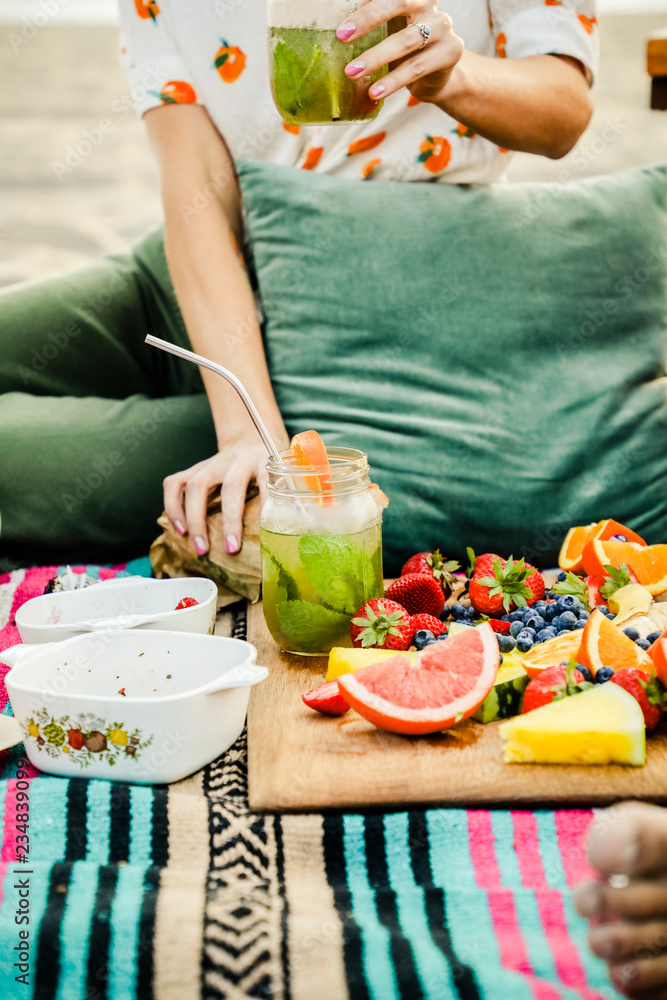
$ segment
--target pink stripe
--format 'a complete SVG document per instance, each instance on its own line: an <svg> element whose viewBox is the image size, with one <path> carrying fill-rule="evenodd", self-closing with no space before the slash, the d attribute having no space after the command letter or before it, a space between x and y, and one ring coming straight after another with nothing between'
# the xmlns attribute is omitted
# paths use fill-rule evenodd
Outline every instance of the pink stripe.
<svg viewBox="0 0 667 1000"><path fill-rule="evenodd" d="M531 987L536 1000L561 1000L561 993L553 986L535 977L529 961L517 915L512 890L503 888L494 848L494 836L489 811L469 810L467 815L470 843L470 854L478 885L487 892L488 903L501 957L502 965L525 976Z"/></svg>
<svg viewBox="0 0 667 1000"><path fill-rule="evenodd" d="M588 830L595 814L590 810L559 810L554 812L554 819L562 862L568 887L573 887L583 880L597 880L597 874L588 864L586 854L586 841Z"/></svg>
<svg viewBox="0 0 667 1000"><path fill-rule="evenodd" d="M599 995L590 989L577 947L570 937L560 891L549 887L545 878L539 846L539 834L537 822L532 812L512 811L514 830L514 844L524 887L536 890L536 900L542 925L553 955L554 964L560 980L564 986L580 991L582 997L598 1000Z"/></svg>
<svg viewBox="0 0 667 1000"><path fill-rule="evenodd" d="M23 580L17 587L14 595L8 624L0 632L0 651L21 641L18 629L14 623L15 614L19 607L29 599L42 594L48 582L55 574L57 567L46 567L27 569ZM5 682L5 676L10 668L5 664L0 664L0 712L7 705L8 697Z"/></svg>

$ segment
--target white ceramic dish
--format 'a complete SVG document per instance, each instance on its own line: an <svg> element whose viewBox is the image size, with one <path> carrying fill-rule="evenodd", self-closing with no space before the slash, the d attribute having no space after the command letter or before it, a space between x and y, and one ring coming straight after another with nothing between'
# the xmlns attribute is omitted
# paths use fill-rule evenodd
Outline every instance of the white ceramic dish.
<svg viewBox="0 0 667 1000"><path fill-rule="evenodd" d="M99 629L120 628L138 628L203 633L212 632L216 613L217 586L209 579L194 577L161 580L138 578L112 580L82 589L56 592L31 599L23 604L16 613L16 623L23 643L37 643L59 641ZM198 605L176 611L176 606L184 597L191 597L198 601Z"/></svg>
<svg viewBox="0 0 667 1000"><path fill-rule="evenodd" d="M6 674L6 684L15 716L21 728L27 756L37 768L57 775L94 777L158 785L182 779L216 758L236 740L243 728L251 686L268 677L266 668L255 665L256 648L243 640L170 631L136 630L100 631L56 643L33 645L16 645L0 652L0 661L13 668Z"/></svg>

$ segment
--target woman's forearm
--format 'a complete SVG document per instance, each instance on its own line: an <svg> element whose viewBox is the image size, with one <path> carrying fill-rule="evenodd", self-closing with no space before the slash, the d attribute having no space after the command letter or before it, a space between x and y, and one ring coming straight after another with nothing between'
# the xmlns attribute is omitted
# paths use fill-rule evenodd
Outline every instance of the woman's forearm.
<svg viewBox="0 0 667 1000"><path fill-rule="evenodd" d="M450 116L501 147L558 158L569 152L588 124L592 111L587 82L576 61L565 57L542 55L518 59L492 59L466 51L454 68L436 104Z"/></svg>

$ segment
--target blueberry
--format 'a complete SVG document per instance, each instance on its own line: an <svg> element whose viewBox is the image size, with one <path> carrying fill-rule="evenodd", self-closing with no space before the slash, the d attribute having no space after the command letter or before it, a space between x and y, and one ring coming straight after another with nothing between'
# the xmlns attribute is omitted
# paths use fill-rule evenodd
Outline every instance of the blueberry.
<svg viewBox="0 0 667 1000"><path fill-rule="evenodd" d="M574 595L566 594L559 597L556 603L557 603L558 612L571 611L580 603Z"/></svg>
<svg viewBox="0 0 667 1000"><path fill-rule="evenodd" d="M509 618L510 622L522 621L523 617L523 609L519 609L510 613Z"/></svg>
<svg viewBox="0 0 667 1000"><path fill-rule="evenodd" d="M446 604L445 605L442 612L439 617L442 621L446 621L450 617L451 611L451 607Z"/></svg>
<svg viewBox="0 0 667 1000"><path fill-rule="evenodd" d="M609 681L613 677L615 672L612 668L607 666L602 666L597 672L595 678L595 683L603 683Z"/></svg>
<svg viewBox="0 0 667 1000"><path fill-rule="evenodd" d="M556 630L550 627L545 628L537 632L536 639L537 642L543 642L547 641L556 637Z"/></svg>
<svg viewBox="0 0 667 1000"><path fill-rule="evenodd" d="M585 628L586 622L579 620L574 625L572 630L582 630Z"/></svg>
<svg viewBox="0 0 667 1000"><path fill-rule="evenodd" d="M543 600L535 602L532 608L533 611L536 612L543 617L547 607L547 602Z"/></svg>
<svg viewBox="0 0 667 1000"><path fill-rule="evenodd" d="M531 627L524 626L521 631L516 638L523 636L528 636L534 641L536 634L536 630Z"/></svg>
<svg viewBox="0 0 667 1000"><path fill-rule="evenodd" d="M510 635L515 638L516 638L523 629L523 623L516 620L511 623L510 628Z"/></svg>
<svg viewBox="0 0 667 1000"><path fill-rule="evenodd" d="M639 638L639 632L634 628L630 626L623 629L624 634L634 642L636 642Z"/></svg>
<svg viewBox="0 0 667 1000"><path fill-rule="evenodd" d="M471 606L466 610L465 617L470 620L476 619L480 616L478 612L475 608Z"/></svg>
<svg viewBox="0 0 667 1000"><path fill-rule="evenodd" d="M617 534L613 536L612 535L612 540L623 542L627 542L628 541L627 537L623 534Z"/></svg>
<svg viewBox="0 0 667 1000"><path fill-rule="evenodd" d="M588 620L589 616L589 612L588 612L584 610L579 613L578 620L585 623Z"/></svg>
<svg viewBox="0 0 667 1000"><path fill-rule="evenodd" d="M413 637L413 643L418 650L422 649L425 644L430 640L434 640L434 636L432 631L425 629L421 629L416 631Z"/></svg>
<svg viewBox="0 0 667 1000"><path fill-rule="evenodd" d="M558 575L558 582L564 582L566 579L566 573L562 570Z"/></svg>
<svg viewBox="0 0 667 1000"><path fill-rule="evenodd" d="M511 621L510 616L506 614L507 615L503 615L500 620L506 622L507 622Z"/></svg>
<svg viewBox="0 0 667 1000"><path fill-rule="evenodd" d="M593 677L589 668L581 664L577 664L576 667L583 676L585 681L589 682L589 683L593 682Z"/></svg>
<svg viewBox="0 0 667 1000"><path fill-rule="evenodd" d="M543 617L534 612L524 618L524 625L533 628L537 632L538 632L545 627L546 623Z"/></svg>
<svg viewBox="0 0 667 1000"><path fill-rule="evenodd" d="M613 621L616 616L615 615L609 608L605 606L601 606L601 609L607 618Z"/></svg>
<svg viewBox="0 0 667 1000"><path fill-rule="evenodd" d="M660 638L663 633L660 631L654 631L647 636L646 639L649 644L653 644L658 638Z"/></svg>
<svg viewBox="0 0 667 1000"><path fill-rule="evenodd" d="M422 648L426 648L426 647L436 643L439 641L435 638L431 639L429 639L425 641Z"/></svg>
<svg viewBox="0 0 667 1000"><path fill-rule="evenodd" d="M509 653L515 648L516 642L513 636L498 634L497 637L500 653Z"/></svg>
<svg viewBox="0 0 667 1000"><path fill-rule="evenodd" d="M435 637L435 641L438 642L446 639L447 637L447 632L443 632L436 636Z"/></svg>
<svg viewBox="0 0 667 1000"><path fill-rule="evenodd" d="M517 640L516 647L518 651L523 653L527 652L532 648L534 644L532 636L525 634L527 635L521 635Z"/></svg>
<svg viewBox="0 0 667 1000"><path fill-rule="evenodd" d="M645 651L650 648L650 643L645 639L638 639L635 644Z"/></svg>
<svg viewBox="0 0 667 1000"><path fill-rule="evenodd" d="M457 603L451 606L451 613L454 619L462 618L466 616L467 608L459 603Z"/></svg>
<svg viewBox="0 0 667 1000"><path fill-rule="evenodd" d="M546 621L552 621L558 614L558 610L556 602L549 602L543 615Z"/></svg>

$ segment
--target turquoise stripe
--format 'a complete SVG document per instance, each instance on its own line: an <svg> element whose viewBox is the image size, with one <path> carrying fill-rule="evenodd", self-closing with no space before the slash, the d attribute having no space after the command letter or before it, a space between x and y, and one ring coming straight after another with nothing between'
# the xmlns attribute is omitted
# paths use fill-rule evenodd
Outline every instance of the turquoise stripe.
<svg viewBox="0 0 667 1000"><path fill-rule="evenodd" d="M529 960L536 976L553 984L560 984L559 978L554 964L552 951L541 922L535 890L523 887L521 873L517 855L514 846L514 828L511 813L507 811L492 811L491 816L497 858L503 886L513 890L517 917L526 945Z"/></svg>
<svg viewBox="0 0 667 1000"><path fill-rule="evenodd" d="M94 908L98 877L98 865L90 861L80 861L73 864L65 911L60 931L61 959L61 969L56 1000L80 1000L83 986L86 980L90 923Z"/></svg>
<svg viewBox="0 0 667 1000"><path fill-rule="evenodd" d="M607 975L605 963L592 954L586 942L588 924L586 920L577 914L572 903L572 896L567 886L566 878L563 866L553 811L535 812L538 827L540 851L548 884L561 890L567 927L571 939L576 946L588 981L592 990L599 992L610 1000L622 1000L621 995L614 990Z"/></svg>
<svg viewBox="0 0 667 1000"><path fill-rule="evenodd" d="M486 892L477 886L470 851L466 810L433 810L426 813L433 883L445 891L448 923L453 949L459 960L473 968L482 996L522 1000L534 1000L533 992L523 975L503 969Z"/></svg>
<svg viewBox="0 0 667 1000"><path fill-rule="evenodd" d="M147 577L151 577L153 571L149 556L138 558L127 563L126 569L118 574L120 577L128 575L139 575Z"/></svg>
<svg viewBox="0 0 667 1000"><path fill-rule="evenodd" d="M150 864L152 860L152 815L153 791L150 786L130 786L130 809L131 819L129 864Z"/></svg>
<svg viewBox="0 0 667 1000"><path fill-rule="evenodd" d="M433 940L426 915L423 890L416 884L410 861L408 814L404 812L385 816L384 822L389 882L396 896L399 923L404 936L410 944L423 990L430 1000L443 1000L457 997L448 961Z"/></svg>
<svg viewBox="0 0 667 1000"><path fill-rule="evenodd" d="M354 918L360 929L362 941L362 955L365 975L371 995L375 1000L398 1000L397 986L391 957L389 932L378 920L374 892L369 884L364 841L364 818L358 815L344 815L343 820L344 832L343 841L347 878L352 904Z"/></svg>
<svg viewBox="0 0 667 1000"><path fill-rule="evenodd" d="M36 956L39 925L45 909L51 867L50 863L16 864L12 862L8 867L3 883L0 913L0 992L3 1000L28 1000L33 994L32 988L36 966ZM20 971L12 967L15 959L14 945L19 943L18 932L22 928L30 931L29 943L31 975L31 986L27 987L21 983L16 983L15 977ZM17 878L30 879L30 924L17 926L15 919L19 899L18 891L14 886Z"/></svg>
<svg viewBox="0 0 667 1000"><path fill-rule="evenodd" d="M129 864L119 867L117 884L111 912L111 936L109 958L109 969L108 1000L132 1000L136 995L137 955L139 940L139 920L143 896L143 881L147 865Z"/></svg>
<svg viewBox="0 0 667 1000"><path fill-rule="evenodd" d="M109 854L110 810L111 782L99 779L91 779L88 786L86 823L87 827L87 848L86 859L101 865L108 864Z"/></svg>
<svg viewBox="0 0 667 1000"><path fill-rule="evenodd" d="M48 861L52 862L64 860L66 840L67 801L68 780L54 777L42 777L31 782L30 793L30 861L35 862Z"/></svg>

